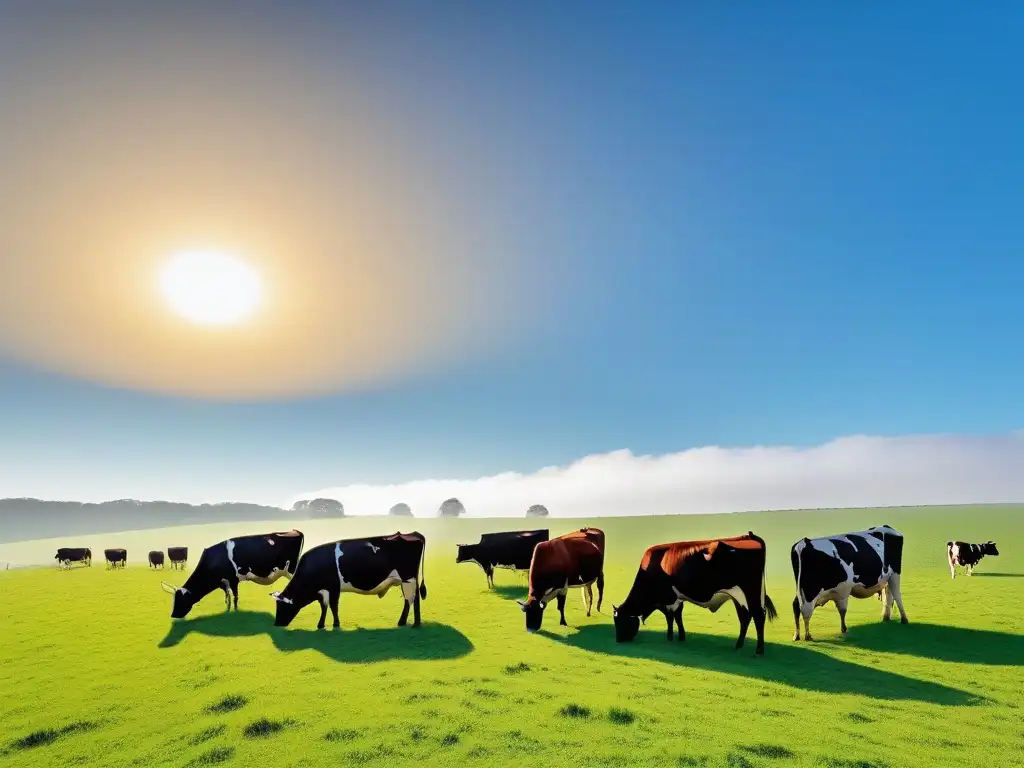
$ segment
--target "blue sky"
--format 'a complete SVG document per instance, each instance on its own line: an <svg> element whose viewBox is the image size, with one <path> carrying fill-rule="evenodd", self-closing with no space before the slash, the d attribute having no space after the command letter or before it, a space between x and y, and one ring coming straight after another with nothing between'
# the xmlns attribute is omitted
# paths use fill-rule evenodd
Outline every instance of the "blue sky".
<svg viewBox="0 0 1024 768"><path fill-rule="evenodd" d="M304 39L329 82L336 55L359 70L366 88L434 163L452 166L452 203L515 245L502 258L531 260L535 280L557 284L557 307L528 329L485 350L357 392L254 403L206 402L106 387L37 369L10 356L0 364L0 494L58 496L123 495L275 498L317 487L526 471L620 448L662 454L696 446L815 445L846 434L1003 433L1024 426L1020 334L1024 326L1021 183L1024 178L1022 8L935 3L924 13L908 4L872 8L801 3L770 9L759 4L649 3L640 10L567 2L544 9L456 3L443 9L336 12L315 4L295 15L291 41ZM331 43L351 42L341 55Z"/></svg>

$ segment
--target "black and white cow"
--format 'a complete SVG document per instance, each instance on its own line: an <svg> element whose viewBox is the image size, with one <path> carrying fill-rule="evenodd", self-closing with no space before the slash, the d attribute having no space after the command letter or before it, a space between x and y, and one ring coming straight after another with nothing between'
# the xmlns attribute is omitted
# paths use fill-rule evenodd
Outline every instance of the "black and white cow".
<svg viewBox="0 0 1024 768"><path fill-rule="evenodd" d="M72 562L83 562L86 566L91 567L92 552L90 548L58 548L55 558L58 562L58 568L63 567L70 568Z"/></svg>
<svg viewBox="0 0 1024 768"><path fill-rule="evenodd" d="M479 543L475 544L458 545L456 563L472 562L478 564L485 573L489 589L494 587L494 570L498 568L519 571L528 571L536 545L540 542L549 540L549 532L546 528L537 530L489 533L482 534Z"/></svg>
<svg viewBox="0 0 1024 768"><path fill-rule="evenodd" d="M248 581L268 586L283 576L290 578L294 575L305 539L301 531L293 531L242 536L226 540L203 550L198 564L183 586L176 588L162 581L163 589L174 596L171 618L184 618L198 601L218 588L224 590L226 606L230 611L232 596L236 612L238 608L238 583Z"/></svg>
<svg viewBox="0 0 1024 768"><path fill-rule="evenodd" d="M403 608L397 626L406 626L411 605L414 613L413 626L420 626L420 600L426 598L427 592L423 573L425 553L425 537L417 531L407 534L342 540L314 547L302 557L295 575L283 590L270 595L277 601L275 626L288 626L301 609L316 601L322 609L317 629L324 629L328 607L332 610L334 628L340 627L338 608L340 595L345 592L382 597L393 587L400 587L404 596Z"/></svg>
<svg viewBox="0 0 1024 768"><path fill-rule="evenodd" d="M148 558L149 566L154 569L158 567L162 569L164 568L165 560L165 556L163 551L149 551Z"/></svg>
<svg viewBox="0 0 1024 768"><path fill-rule="evenodd" d="M183 570L187 565L188 551L188 547L168 547L167 552L168 558L170 561L172 569L178 568Z"/></svg>
<svg viewBox="0 0 1024 768"><path fill-rule="evenodd" d="M107 568L124 568L126 564L127 554L125 549L104 549L104 555Z"/></svg>
<svg viewBox="0 0 1024 768"><path fill-rule="evenodd" d="M974 566L986 555L997 556L999 555L995 542L989 541L983 544L973 544L960 541L948 541L947 546L947 554L951 577L955 579L955 566L959 565L965 568L967 575L973 575Z"/></svg>
<svg viewBox="0 0 1024 768"><path fill-rule="evenodd" d="M902 600L900 581L902 567L903 535L889 526L877 526L866 530L813 539L805 538L795 543L790 552L797 593L792 604L796 629L794 640L800 641L800 616L803 615L805 640L812 640L809 624L815 608L831 601L835 602L841 619L841 632L847 633L845 618L850 597L865 598L875 595L883 602L883 621L890 621L893 602L898 606L902 623L908 623Z"/></svg>

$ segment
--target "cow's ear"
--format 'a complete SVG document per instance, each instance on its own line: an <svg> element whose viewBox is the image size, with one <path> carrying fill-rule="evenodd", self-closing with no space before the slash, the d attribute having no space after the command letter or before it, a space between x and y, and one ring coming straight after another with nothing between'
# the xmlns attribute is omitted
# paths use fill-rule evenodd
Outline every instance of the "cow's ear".
<svg viewBox="0 0 1024 768"><path fill-rule="evenodd" d="M164 591L172 595L176 593L176 589L172 586L165 582L161 582L161 586Z"/></svg>

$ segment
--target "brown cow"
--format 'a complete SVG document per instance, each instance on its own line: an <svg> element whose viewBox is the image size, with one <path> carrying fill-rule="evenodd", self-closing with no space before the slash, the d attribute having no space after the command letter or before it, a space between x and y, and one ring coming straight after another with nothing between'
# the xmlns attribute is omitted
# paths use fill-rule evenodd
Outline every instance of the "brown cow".
<svg viewBox="0 0 1024 768"><path fill-rule="evenodd" d="M603 569L605 536L603 531L595 528L584 528L538 544L534 550L529 571L529 594L526 601L517 601L526 615L526 627L528 632L535 632L541 628L544 608L555 597L560 615L560 625L567 626L564 613L566 597L569 588L581 587L588 617L593 603L592 584L596 581L598 592L597 608L600 612L603 600L604 578Z"/></svg>
<svg viewBox="0 0 1024 768"><path fill-rule="evenodd" d="M668 623L667 636L672 641L673 623L677 623L680 642L685 639L682 617L683 603L690 602L714 612L728 600L734 601L741 630L735 647L742 647L750 621L754 622L757 635L756 655L764 654L764 620L774 620L777 616L775 607L766 593L764 584L766 553L764 540L750 532L743 536L655 545L646 550L629 594L622 604L613 608L617 642L628 642L636 637L640 623L657 610L664 614Z"/></svg>

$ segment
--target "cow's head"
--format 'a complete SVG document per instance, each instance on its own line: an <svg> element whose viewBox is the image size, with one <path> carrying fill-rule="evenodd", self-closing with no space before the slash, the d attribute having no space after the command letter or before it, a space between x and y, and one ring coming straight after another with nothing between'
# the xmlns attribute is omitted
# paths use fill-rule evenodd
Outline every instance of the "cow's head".
<svg viewBox="0 0 1024 768"><path fill-rule="evenodd" d="M184 618L190 612L196 601L190 591L183 587L176 588L164 582L160 583L164 591L172 595L174 599L171 614L171 618L176 619Z"/></svg>
<svg viewBox="0 0 1024 768"><path fill-rule="evenodd" d="M998 556L999 554L995 542L989 541L982 545L982 549L983 553L987 555Z"/></svg>
<svg viewBox="0 0 1024 768"><path fill-rule="evenodd" d="M457 545L457 553L456 564L460 563L472 561L475 559L476 551L476 545Z"/></svg>
<svg viewBox="0 0 1024 768"><path fill-rule="evenodd" d="M297 603L292 597L286 596L280 591L276 591L269 595L276 601L276 610L274 626L281 627L287 627L294 619L298 613L309 602L301 604Z"/></svg>
<svg viewBox="0 0 1024 768"><path fill-rule="evenodd" d="M527 601L516 600L525 614L527 631L532 633L540 630L543 618L543 613L546 603L531 596Z"/></svg>
<svg viewBox="0 0 1024 768"><path fill-rule="evenodd" d="M629 642L635 639L638 633L641 621L639 616L633 615L629 615L620 611L619 607L613 605L613 617L616 635L616 642Z"/></svg>

